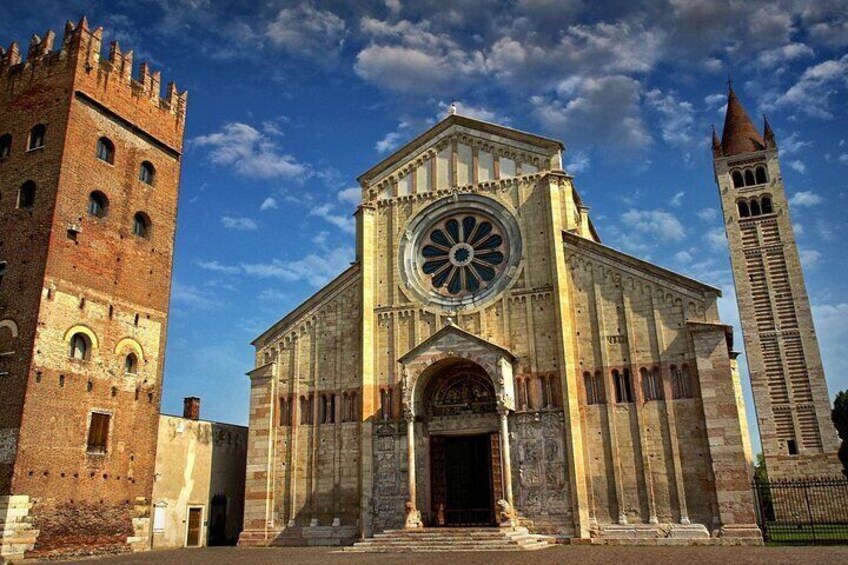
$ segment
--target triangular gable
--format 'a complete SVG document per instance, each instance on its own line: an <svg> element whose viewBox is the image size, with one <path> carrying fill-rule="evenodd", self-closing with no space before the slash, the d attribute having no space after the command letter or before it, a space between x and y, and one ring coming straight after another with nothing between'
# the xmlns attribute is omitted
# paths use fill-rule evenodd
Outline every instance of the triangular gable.
<svg viewBox="0 0 848 565"><path fill-rule="evenodd" d="M527 169L549 170L553 168L552 161L559 161L561 153L565 148L561 141L548 138L456 114L451 114L417 137L409 142L357 178L363 187L371 187L392 176L401 177L403 172L415 163L440 154L453 136L461 136L474 145L485 146L491 154L509 154L518 161L528 163ZM503 176L515 176L508 173ZM446 185L437 188L448 188Z"/></svg>
<svg viewBox="0 0 848 565"><path fill-rule="evenodd" d="M512 363L517 360L516 356L508 350L491 342L464 330L451 322L447 325L416 346L400 358L397 362L404 364L417 357L420 353L432 348L438 348L441 342L446 341L451 336L456 336L460 343L464 342L483 347L498 353ZM458 344L451 344L455 346Z"/></svg>

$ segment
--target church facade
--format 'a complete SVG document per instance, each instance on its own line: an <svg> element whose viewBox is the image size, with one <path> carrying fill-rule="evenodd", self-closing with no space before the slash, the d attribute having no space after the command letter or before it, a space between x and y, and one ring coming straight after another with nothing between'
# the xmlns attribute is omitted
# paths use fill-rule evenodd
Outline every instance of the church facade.
<svg viewBox="0 0 848 565"><path fill-rule="evenodd" d="M564 147L559 141L452 114L359 177L363 200L357 211L356 259L352 266L257 338L251 389L245 517L241 545L300 544L342 544L389 529L516 524L561 538L715 538L734 543L761 543L749 486L751 457L731 328L718 319L719 290L604 246L562 160Z"/></svg>

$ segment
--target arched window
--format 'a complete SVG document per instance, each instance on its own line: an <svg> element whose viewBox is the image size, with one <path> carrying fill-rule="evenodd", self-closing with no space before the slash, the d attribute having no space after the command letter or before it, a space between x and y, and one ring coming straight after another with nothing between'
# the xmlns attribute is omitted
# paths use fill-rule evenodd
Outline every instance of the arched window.
<svg viewBox="0 0 848 565"><path fill-rule="evenodd" d="M97 142L97 158L110 164L114 163L115 148L113 143L107 137L100 137Z"/></svg>
<svg viewBox="0 0 848 565"><path fill-rule="evenodd" d="M124 364L124 370L126 374L136 374L138 370L138 358L136 354L131 352L125 357Z"/></svg>
<svg viewBox="0 0 848 565"><path fill-rule="evenodd" d="M34 206L36 194L36 184L32 181L27 181L20 187L18 195L18 201L17 208L30 208Z"/></svg>
<svg viewBox="0 0 848 565"><path fill-rule="evenodd" d="M642 383L642 388L644 401L649 401L660 400L663 398L662 383L660 373L658 367L651 371L643 367L640 371L640 376Z"/></svg>
<svg viewBox="0 0 848 565"><path fill-rule="evenodd" d="M3 281L6 275L7 269L7 263L5 262L0 262L0 288L2 288Z"/></svg>
<svg viewBox="0 0 848 565"><path fill-rule="evenodd" d="M631 403L633 400L631 382L631 377L629 369L624 369L621 373L617 370L613 370L612 373L615 389L616 403Z"/></svg>
<svg viewBox="0 0 848 565"><path fill-rule="evenodd" d="M757 216L761 215L761 211L759 203L756 199L752 199L750 202L750 206L751 216Z"/></svg>
<svg viewBox="0 0 848 565"><path fill-rule="evenodd" d="M306 397L302 396L300 398L300 423L305 424L309 423L308 420L309 414L308 405Z"/></svg>
<svg viewBox="0 0 848 565"><path fill-rule="evenodd" d="M756 168L756 184L765 184L767 181L767 177L766 168L761 165Z"/></svg>
<svg viewBox="0 0 848 565"><path fill-rule="evenodd" d="M95 191L90 194L89 200L88 211L89 215L99 218L104 218L106 215L108 207L108 199L101 191Z"/></svg>
<svg viewBox="0 0 848 565"><path fill-rule="evenodd" d="M762 214L769 214L773 213L773 208L771 198L768 196L763 196L761 199L761 210Z"/></svg>
<svg viewBox="0 0 848 565"><path fill-rule="evenodd" d="M86 361L90 359L91 351L91 341L89 337L83 333L80 332L73 335L70 342L69 356L74 359L82 360Z"/></svg>
<svg viewBox="0 0 848 565"><path fill-rule="evenodd" d="M7 133L0 136L0 159L2 159L10 156L11 152L12 140L12 135Z"/></svg>
<svg viewBox="0 0 848 565"><path fill-rule="evenodd" d="M150 237L151 223L149 216L142 212L135 213L133 224L133 235L147 239Z"/></svg>
<svg viewBox="0 0 848 565"><path fill-rule="evenodd" d="M587 400L587 404L602 404L605 402L602 375L600 371L596 372L593 376L589 371L584 372L584 384Z"/></svg>
<svg viewBox="0 0 848 565"><path fill-rule="evenodd" d="M331 424L335 423L336 419L336 395L331 393L328 397L328 402L326 422Z"/></svg>
<svg viewBox="0 0 848 565"><path fill-rule="evenodd" d="M744 186L744 182L742 173L737 170L732 172L732 176L733 184L735 188L740 188Z"/></svg>
<svg viewBox="0 0 848 565"><path fill-rule="evenodd" d="M141 163L139 175L139 180L144 183L150 185L154 185L155 175L155 169L153 165L149 161L145 161Z"/></svg>
<svg viewBox="0 0 848 565"><path fill-rule="evenodd" d="M745 176L745 186L751 186L755 184L755 179L753 171L750 169L746 169L744 174Z"/></svg>
<svg viewBox="0 0 848 565"><path fill-rule="evenodd" d="M45 146L46 134L47 128L42 124L36 124L30 131L28 145L28 150L32 150L42 148Z"/></svg>
<svg viewBox="0 0 848 565"><path fill-rule="evenodd" d="M740 217L745 218L750 217L750 210L747 201L741 200L738 203L738 208Z"/></svg>
<svg viewBox="0 0 848 565"><path fill-rule="evenodd" d="M679 368L673 365L671 366L672 386L672 390L673 398L678 399L691 398L691 387L689 369L688 365L684 364Z"/></svg>

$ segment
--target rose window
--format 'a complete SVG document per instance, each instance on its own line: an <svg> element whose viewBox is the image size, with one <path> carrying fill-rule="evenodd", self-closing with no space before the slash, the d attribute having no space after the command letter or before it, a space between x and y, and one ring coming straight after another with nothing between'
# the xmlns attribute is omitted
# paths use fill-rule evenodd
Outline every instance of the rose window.
<svg viewBox="0 0 848 565"><path fill-rule="evenodd" d="M421 250L422 263L421 268L424 274L429 277L432 287L440 294L457 297L476 293L490 285L503 270L507 251L505 239L496 225L486 218L466 213L449 217L435 224L423 240Z"/></svg>

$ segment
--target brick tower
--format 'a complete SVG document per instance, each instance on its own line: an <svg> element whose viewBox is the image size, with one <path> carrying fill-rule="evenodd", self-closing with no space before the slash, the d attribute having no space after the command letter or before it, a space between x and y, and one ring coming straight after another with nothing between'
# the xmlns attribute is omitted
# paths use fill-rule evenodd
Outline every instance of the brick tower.
<svg viewBox="0 0 848 565"><path fill-rule="evenodd" d="M777 142L766 119L762 136L753 124L731 86L722 138L713 133L714 168L722 205L758 425L769 476L775 478L810 476L839 476L841 467L837 459L838 439L830 419L831 406L780 168Z"/></svg>
<svg viewBox="0 0 848 565"><path fill-rule="evenodd" d="M137 78L132 77L132 52L125 53L113 42L107 57L101 56L102 28L91 30L84 18L78 25L67 23L59 46L52 30L43 37L33 36L24 60L16 43L0 51L0 544L3 556L126 547L128 542L144 547L152 489L171 276L186 97L170 84L165 98L160 98L160 75L142 64Z"/></svg>

